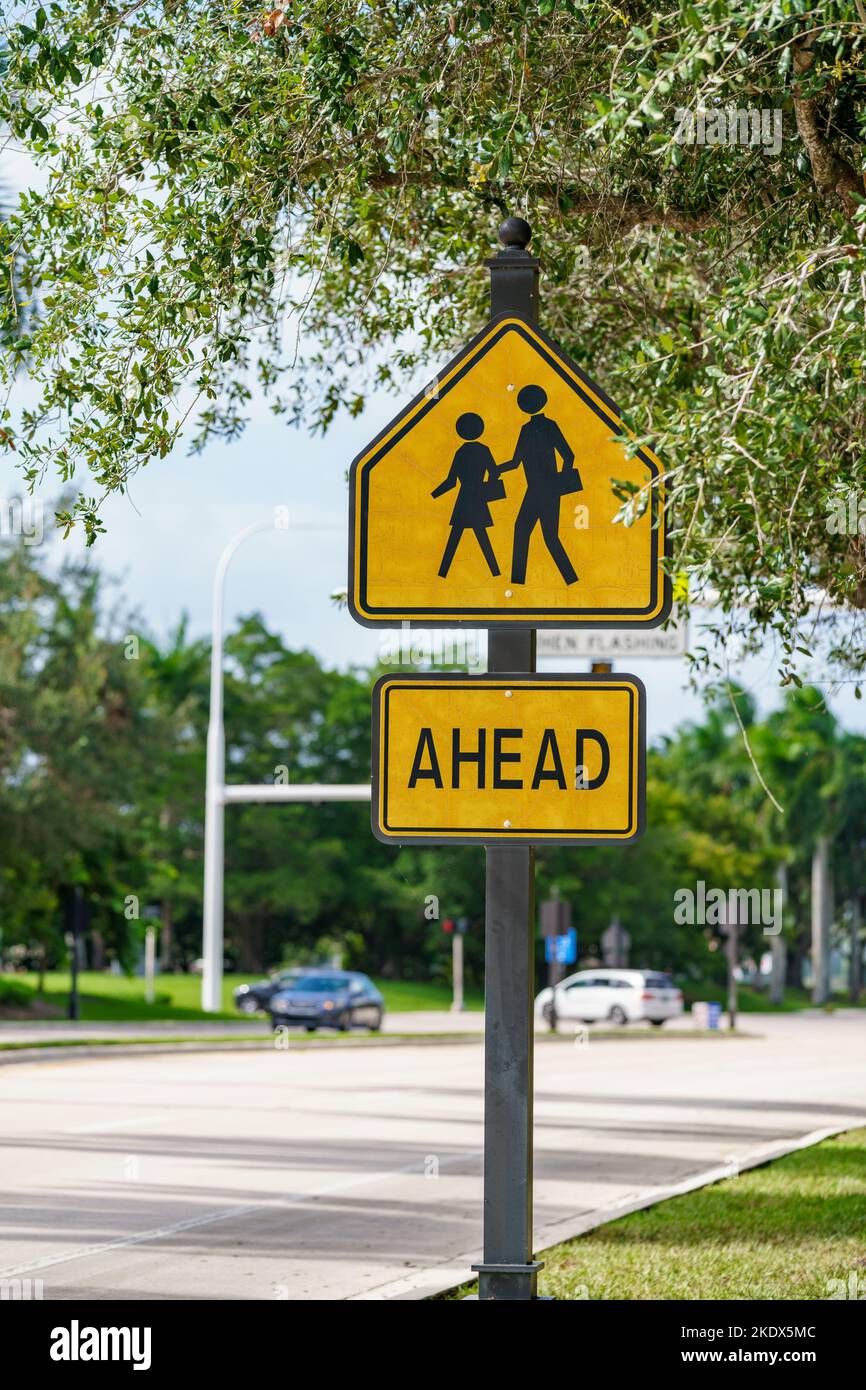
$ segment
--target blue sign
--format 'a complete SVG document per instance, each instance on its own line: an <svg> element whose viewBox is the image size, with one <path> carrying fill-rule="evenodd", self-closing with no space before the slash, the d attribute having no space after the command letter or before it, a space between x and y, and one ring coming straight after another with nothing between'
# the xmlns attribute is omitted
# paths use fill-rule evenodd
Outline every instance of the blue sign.
<svg viewBox="0 0 866 1390"><path fill-rule="evenodd" d="M547 962L553 962L559 964L571 964L577 961L577 933L576 928L570 928L567 933L560 935L545 936L545 958Z"/></svg>

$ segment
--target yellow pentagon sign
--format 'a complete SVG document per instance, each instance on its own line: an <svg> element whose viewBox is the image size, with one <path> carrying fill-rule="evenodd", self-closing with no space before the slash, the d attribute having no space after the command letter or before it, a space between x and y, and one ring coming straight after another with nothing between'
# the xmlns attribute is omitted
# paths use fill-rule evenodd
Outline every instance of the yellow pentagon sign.
<svg viewBox="0 0 866 1390"><path fill-rule="evenodd" d="M643 833L645 814L645 690L640 680L630 675L480 675L440 673L414 676L383 676L373 689L372 828L378 839L392 843L566 843L584 845L632 842Z"/></svg>
<svg viewBox="0 0 866 1390"><path fill-rule="evenodd" d="M359 623L373 627L408 623L420 626L497 625L640 628L660 625L670 612L670 582L662 567L666 546L662 464L644 447L627 459L624 445L630 437L613 402L538 328L515 316L502 316L492 321L381 433L353 463L350 478L349 610ZM611 479L634 484L645 507L630 526L613 521L620 505L612 490Z"/></svg>

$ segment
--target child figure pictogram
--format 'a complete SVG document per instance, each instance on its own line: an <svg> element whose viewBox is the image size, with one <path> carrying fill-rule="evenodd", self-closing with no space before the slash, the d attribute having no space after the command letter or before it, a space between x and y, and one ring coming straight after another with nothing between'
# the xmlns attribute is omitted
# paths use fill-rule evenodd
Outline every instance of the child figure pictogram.
<svg viewBox="0 0 866 1390"><path fill-rule="evenodd" d="M464 442L456 451L447 477L430 495L435 499L457 487L458 493L450 518L450 533L438 572L441 578L446 578L464 532L469 529L474 533L490 572L495 577L501 574L487 531L494 525L488 503L505 497L505 489L498 476L498 467L489 448L479 441L485 427L483 419L475 413L464 413L456 421L456 432Z"/></svg>

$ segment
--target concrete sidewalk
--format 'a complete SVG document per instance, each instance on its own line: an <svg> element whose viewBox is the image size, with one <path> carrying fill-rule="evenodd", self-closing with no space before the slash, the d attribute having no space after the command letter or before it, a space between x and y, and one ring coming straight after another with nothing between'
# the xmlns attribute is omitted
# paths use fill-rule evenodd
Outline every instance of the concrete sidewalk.
<svg viewBox="0 0 866 1390"><path fill-rule="evenodd" d="M4 1194L0 1228L0 1277L41 1277L46 1299L415 1299L466 1278L480 1243L483 1050L444 1043L437 1046L299 1050L46 1061L0 1071ZM763 1037L708 1040L681 1036L538 1046L536 1065L536 1243L538 1248L611 1214L798 1142L808 1134L866 1122L866 1016L752 1016Z"/></svg>

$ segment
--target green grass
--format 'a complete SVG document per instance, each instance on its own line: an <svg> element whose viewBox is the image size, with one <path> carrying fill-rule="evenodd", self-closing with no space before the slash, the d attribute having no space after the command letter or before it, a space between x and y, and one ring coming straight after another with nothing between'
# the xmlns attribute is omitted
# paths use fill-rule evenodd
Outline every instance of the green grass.
<svg viewBox="0 0 866 1390"><path fill-rule="evenodd" d="M226 1043L255 1042L262 1043L270 1041L270 1035L207 1035L207 1037L171 1034L167 1035L137 1037L124 1035L110 1038L64 1038L23 1041L0 1041L0 1052L65 1048L84 1050L88 1048L105 1048L135 1046L161 1046L165 1044L196 1043ZM306 1034L291 1034L292 1039L306 1038Z"/></svg>
<svg viewBox="0 0 866 1390"><path fill-rule="evenodd" d="M155 982L156 1001L151 1006L144 1001L144 978L119 976L87 971L79 974L80 1015L84 1022L186 1021L227 1018L237 1021L241 1016L233 1005L232 992L239 984L262 979L260 974L225 975L223 982L223 1011L218 1014L203 1014L200 1008L201 977L184 974L160 975ZM452 1000L448 987L418 982L377 981L390 1012L448 1009ZM66 1018L69 994L69 972L47 972L43 1002L57 1010L60 1017ZM1 977L23 986L30 1001L36 1000L36 975L23 973ZM481 994L467 996L467 1007L474 1010L482 1007Z"/></svg>
<svg viewBox="0 0 866 1390"><path fill-rule="evenodd" d="M389 1011L395 1012L439 1010L448 1011L453 999L450 987L423 982L391 981L374 977L374 981L383 994ZM468 1011L480 1011L483 1007L483 991L466 990L465 1005Z"/></svg>
<svg viewBox="0 0 866 1390"><path fill-rule="evenodd" d="M786 988L784 1002L779 1005L771 1004L767 992L762 992L740 985L737 998L738 1010L743 1013L763 1012L772 1013L794 1012L813 1007L810 992L801 988ZM726 988L722 985L686 982L682 987L686 1009L690 1009L692 1004L698 1001L719 1002L725 1010L727 1006ZM866 995L862 996L858 1005L852 1005L846 994L833 996L832 1003L835 1007L863 1007L866 1003Z"/></svg>
<svg viewBox="0 0 866 1390"><path fill-rule="evenodd" d="M835 1291L829 1281L857 1282L860 1297L866 1293L866 1130L860 1129L828 1140L741 1175L632 1214L540 1254L545 1263L538 1291L561 1300L826 1299ZM465 1289L445 1296L462 1296Z"/></svg>
<svg viewBox="0 0 866 1390"><path fill-rule="evenodd" d="M80 1017L87 1022L162 1020L190 1021L205 1018L240 1018L232 1003L232 989L250 976L225 977L223 989L223 1013L204 1016L200 1008L201 977L183 974L158 976L155 984L156 1000L152 1006L145 1002L145 986L143 978L110 975L102 972L85 971L79 974ZM48 972L45 977L45 989L41 998L44 1003L56 1009L61 1017L66 1018L69 995L69 972ZM11 977L15 982L25 981L35 1001L37 978L35 974L17 974Z"/></svg>

